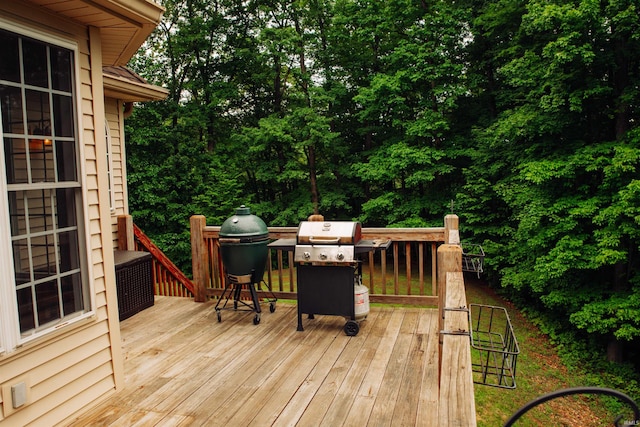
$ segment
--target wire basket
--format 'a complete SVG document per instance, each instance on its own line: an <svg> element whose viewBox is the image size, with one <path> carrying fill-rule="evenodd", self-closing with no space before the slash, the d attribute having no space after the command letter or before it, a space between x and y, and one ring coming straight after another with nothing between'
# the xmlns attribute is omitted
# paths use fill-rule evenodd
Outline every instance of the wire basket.
<svg viewBox="0 0 640 427"><path fill-rule="evenodd" d="M461 243L462 251L462 270L466 272L472 272L476 273L479 279L481 273L483 273L483 267L485 254L482 246L478 244L473 244L465 242Z"/></svg>
<svg viewBox="0 0 640 427"><path fill-rule="evenodd" d="M469 309L471 340L472 367L474 383L503 388L516 389L516 375L517 357L519 353L519 347L506 308L486 305L470 304Z"/></svg>

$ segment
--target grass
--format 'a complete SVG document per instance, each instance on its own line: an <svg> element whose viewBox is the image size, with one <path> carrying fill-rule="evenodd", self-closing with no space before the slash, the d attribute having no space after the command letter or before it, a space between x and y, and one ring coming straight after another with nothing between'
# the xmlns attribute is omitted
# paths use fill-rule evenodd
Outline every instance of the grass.
<svg viewBox="0 0 640 427"><path fill-rule="evenodd" d="M467 276L465 281L468 303L501 306L507 309L519 344L520 352L517 359L516 389L498 388L475 384L475 400L478 426L483 427L501 426L517 411L528 402L544 394L569 387L588 386L587 373L577 368L568 367L562 363L557 351L541 332L507 301L502 299L480 281L471 279ZM623 420L635 421L631 413L613 413L608 411L601 398L590 396L580 395L556 399L534 408L516 422L516 427L535 426L571 426L590 427L612 425L616 416L621 415Z"/></svg>

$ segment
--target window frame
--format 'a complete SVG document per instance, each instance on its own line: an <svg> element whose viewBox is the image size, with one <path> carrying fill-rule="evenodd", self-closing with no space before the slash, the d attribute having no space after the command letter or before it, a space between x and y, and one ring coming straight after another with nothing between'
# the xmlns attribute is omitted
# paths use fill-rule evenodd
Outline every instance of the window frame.
<svg viewBox="0 0 640 427"><path fill-rule="evenodd" d="M86 305L83 310L68 318L61 317L55 322L23 335L20 331L20 327L14 266L9 207L10 207L9 192L16 189L9 189L6 173L6 162L3 136L0 152L0 236L8 236L0 241L0 356L14 351L21 346L90 317L95 317L96 301L93 268L91 257L90 221L87 203L88 198L84 146L84 132L82 116L81 68L80 70L81 55L78 42L60 35L0 17L0 29L14 33L21 37L30 38L44 43L48 46L64 48L73 52L72 78L73 125L75 129L75 158L76 186L70 185L66 188L76 188L77 216L77 236L81 289L88 294L83 298ZM5 135L0 121L0 135ZM62 295L58 299L63 302Z"/></svg>
<svg viewBox="0 0 640 427"><path fill-rule="evenodd" d="M105 117L105 134L106 150L107 164L108 184L109 204L111 215L115 214L116 210L115 185L114 181L113 166L113 150L111 132L108 117Z"/></svg>

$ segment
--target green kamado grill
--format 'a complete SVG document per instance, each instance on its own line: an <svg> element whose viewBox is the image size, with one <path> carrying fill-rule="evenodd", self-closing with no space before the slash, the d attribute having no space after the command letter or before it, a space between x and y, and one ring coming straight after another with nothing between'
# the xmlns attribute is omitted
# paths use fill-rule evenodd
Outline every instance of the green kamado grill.
<svg viewBox="0 0 640 427"><path fill-rule="evenodd" d="M225 220L220 229L219 236L220 250L225 273L226 284L222 294L215 307L217 314L218 321L221 322L221 310L226 309L227 304L233 296L233 309L237 311L239 305L255 313L254 324L260 323L260 316L261 310L257 290L263 283L263 276L268 255L269 232L264 221L257 216L252 214L249 207L243 205L235 210L235 215ZM275 297L269 288L270 298L268 298L271 313L275 311ZM242 299L242 289L247 287L251 296L251 302ZM220 306L224 299L224 305Z"/></svg>

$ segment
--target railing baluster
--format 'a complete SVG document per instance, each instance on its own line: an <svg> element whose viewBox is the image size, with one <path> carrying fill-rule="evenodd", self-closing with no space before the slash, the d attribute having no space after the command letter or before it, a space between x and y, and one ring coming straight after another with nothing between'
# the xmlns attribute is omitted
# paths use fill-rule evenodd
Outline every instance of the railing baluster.
<svg viewBox="0 0 640 427"><path fill-rule="evenodd" d="M278 281L279 285L278 287L279 291L283 292L283 279L284 281L283 274L283 260L282 251L278 249L277 253L278 269Z"/></svg>
<svg viewBox="0 0 640 427"><path fill-rule="evenodd" d="M407 280L407 295L412 295L411 284L411 249L410 242L406 242L405 245L405 272Z"/></svg>
<svg viewBox="0 0 640 427"><path fill-rule="evenodd" d="M375 261L374 252L369 252L368 256L369 260L368 262L369 284L369 292L371 293L375 293L375 283L374 279L375 269Z"/></svg>
<svg viewBox="0 0 640 427"><path fill-rule="evenodd" d="M393 242L394 269L394 295L399 295L399 247L398 242Z"/></svg>
<svg viewBox="0 0 640 427"><path fill-rule="evenodd" d="M437 273L437 251L436 242L432 242L431 246L432 260L432 279L431 283L432 287L432 296L436 296L438 295L437 290L438 292Z"/></svg>
<svg viewBox="0 0 640 427"><path fill-rule="evenodd" d="M424 288L424 242L418 242L418 260L419 282L419 295L425 295Z"/></svg>
<svg viewBox="0 0 640 427"><path fill-rule="evenodd" d="M387 279L386 275L387 259L387 252L384 248L381 252L381 264L382 284L381 282L382 290L382 294L386 296L387 290Z"/></svg>
<svg viewBox="0 0 640 427"><path fill-rule="evenodd" d="M292 252L288 251L288 261L289 267L288 265L289 275L289 291L292 292L296 292L295 286L294 275L294 255Z"/></svg>

